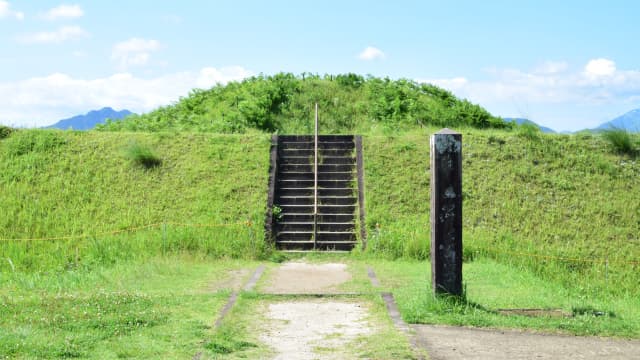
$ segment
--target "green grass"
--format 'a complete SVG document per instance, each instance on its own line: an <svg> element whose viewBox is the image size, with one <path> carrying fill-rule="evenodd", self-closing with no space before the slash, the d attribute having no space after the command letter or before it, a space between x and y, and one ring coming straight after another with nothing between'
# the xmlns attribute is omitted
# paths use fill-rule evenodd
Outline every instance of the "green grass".
<svg viewBox="0 0 640 360"><path fill-rule="evenodd" d="M162 159L151 149L147 146L140 144L136 142L132 142L126 150L126 156L132 161L137 164L149 169L160 166L162 163Z"/></svg>
<svg viewBox="0 0 640 360"><path fill-rule="evenodd" d="M627 131L622 129L610 129L602 132L602 136L610 145L615 151L621 154L625 154L633 157L637 156L640 151L637 147L640 143L634 136Z"/></svg>
<svg viewBox="0 0 640 360"><path fill-rule="evenodd" d="M270 138L266 135L224 135L163 133L143 134L21 130L0 142L0 187L2 191L0 198L0 239L19 239L73 237L69 239L34 241L0 241L0 271L41 271L116 262L121 259L142 258L170 251L197 251L216 257L261 257L269 250L263 239L263 228ZM163 164L151 171L128 160L126 151L132 143L152 148ZM219 225L237 224L233 226L211 227L184 226L192 224ZM156 226L149 228L140 228L151 224Z"/></svg>
<svg viewBox="0 0 640 360"><path fill-rule="evenodd" d="M287 257L272 251L263 234L270 138L264 134L231 135L180 133L127 133L18 130L0 141L0 302L0 354L21 358L66 356L121 357L193 356L195 350L214 358L229 350L235 356L258 354L265 349L250 336L250 327L211 332L203 308L210 317L225 297L187 291L179 283L199 280L193 288L202 289L206 267L228 266L210 260L236 258L282 260ZM407 262L429 258L429 135L437 129L427 128L403 132L382 125L364 136L368 248L346 258L359 275L342 290L369 292L361 258L375 263L385 286L393 290L407 321L503 327L522 327L570 333L638 337L640 230L640 188L635 185L640 175L640 165L635 158L614 151L604 139L587 133L570 136L538 134L534 137L513 131L463 129L463 180L466 301L434 300L429 294L427 263ZM577 316L565 320L498 315L495 309L516 307L560 308ZM149 170L126 157L130 143L142 144L163 161L161 165ZM208 264L194 273L183 264ZM177 258L187 258L173 267L167 259ZM378 259L403 259L396 263L384 263ZM96 321L98 306L104 321ZM254 308L249 297L246 308ZM23 240L61 238L57 240Z"/></svg>
<svg viewBox="0 0 640 360"><path fill-rule="evenodd" d="M472 258L476 252L494 258L500 262L528 268L544 278L566 284L579 284L587 294L603 292L622 295L638 294L640 245L640 187L634 185L640 175L640 163L611 152L607 144L598 137L581 135L569 136L538 134L537 141L509 132L463 129L463 215L465 257ZM429 135L435 128L393 136L364 136L367 225L369 235L367 252L390 259L403 258L426 259L429 254Z"/></svg>
<svg viewBox="0 0 640 360"><path fill-rule="evenodd" d="M465 288L465 297L461 299L441 297L436 298L432 294L430 276L430 266L429 262L405 261L374 261L370 260L383 287L393 292L404 320L411 323L440 324L500 328L525 328L548 332L556 332L580 335L592 335L634 338L640 337L640 300L634 295L615 296L605 293L595 295L585 296L580 286L570 286L540 278L530 270L498 263L491 259L481 258L463 265L463 273ZM504 315L496 311L506 309L531 309L562 310L568 317L554 317L550 316L534 317L519 315Z"/></svg>
<svg viewBox="0 0 640 360"><path fill-rule="evenodd" d="M400 129L411 129L425 125L436 126L471 126L479 128L511 128L511 125L492 115L483 108L466 100L457 98L451 93L436 86L405 79L396 80L351 74L331 75L304 74L297 76L290 73L280 73L270 76L261 75L207 89L195 89L175 103L141 115L132 115L122 120L112 121L97 126L98 130L117 131L179 131L225 133L241 133L258 130L270 132L308 134L313 133L314 102L319 105L322 131L326 133L351 133L368 132L380 127L388 131Z"/></svg>
<svg viewBox="0 0 640 360"><path fill-rule="evenodd" d="M197 352L206 351L202 344L213 335L212 325L219 310L226 301L230 291L225 280L233 269L256 267L253 263L233 261L205 261L189 256L176 256L169 258L154 258L142 263L131 263L85 270L75 270L53 275L19 274L4 274L0 280L0 358L65 358L78 357L96 359L125 358L192 358Z"/></svg>

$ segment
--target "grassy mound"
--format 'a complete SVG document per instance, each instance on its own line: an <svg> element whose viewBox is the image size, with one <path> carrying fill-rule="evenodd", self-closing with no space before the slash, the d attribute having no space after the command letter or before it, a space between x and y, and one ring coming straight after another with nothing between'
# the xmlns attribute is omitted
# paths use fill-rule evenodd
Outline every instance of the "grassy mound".
<svg viewBox="0 0 640 360"><path fill-rule="evenodd" d="M251 129L270 132L291 133L313 133L314 102L319 104L322 130L341 133L367 133L376 129L390 130L409 129L424 126L469 126L477 128L503 128L512 126L493 116L483 108L466 100L459 99L449 92L433 85L417 83L406 79L394 80L360 76L353 74L318 76L310 73L298 76L288 73L282 73L271 76L258 76L205 90L196 89L175 104L159 108L147 114L130 116L120 121L112 121L97 127L102 130L117 131L148 131L169 130L226 133L243 133Z"/></svg>
<svg viewBox="0 0 640 360"><path fill-rule="evenodd" d="M0 180L1 196L0 239L62 238L57 240L0 241L0 269L42 270L116 261L123 258L144 257L164 251L195 250L221 257L242 257L257 256L265 250L262 231L268 176L269 137L265 135L224 135L159 133L142 134L21 130L0 142ZM196 227L191 224L208 225Z"/></svg>
<svg viewBox="0 0 640 360"><path fill-rule="evenodd" d="M161 253L188 251L206 256L255 258L267 256L269 246L264 241L263 227L269 160L269 135L229 135L192 133L148 133L29 131L16 131L0 142L0 185L3 191L0 200L0 239L60 238L54 241L0 241L0 271L32 271L114 263L123 259L143 258ZM475 130L463 129L463 175L465 257L468 262L480 256L531 269L542 276L593 291L637 293L640 246L640 189L635 185L640 174L640 165L634 157L614 152L602 137L591 135L546 135L530 131ZM429 135L437 128L427 128L389 136L364 135L368 244L366 252L376 257L426 259L429 254ZM154 160L154 166L144 166L146 159Z"/></svg>

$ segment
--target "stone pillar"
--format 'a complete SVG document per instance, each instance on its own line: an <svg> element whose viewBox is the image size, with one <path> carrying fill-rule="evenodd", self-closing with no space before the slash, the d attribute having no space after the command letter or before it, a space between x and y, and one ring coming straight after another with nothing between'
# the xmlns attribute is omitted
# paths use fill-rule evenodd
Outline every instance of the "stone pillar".
<svg viewBox="0 0 640 360"><path fill-rule="evenodd" d="M462 155L462 135L448 129L444 129L432 135L430 144L431 164L431 251L432 285L434 294L440 294L445 293L458 296L462 295Z"/></svg>

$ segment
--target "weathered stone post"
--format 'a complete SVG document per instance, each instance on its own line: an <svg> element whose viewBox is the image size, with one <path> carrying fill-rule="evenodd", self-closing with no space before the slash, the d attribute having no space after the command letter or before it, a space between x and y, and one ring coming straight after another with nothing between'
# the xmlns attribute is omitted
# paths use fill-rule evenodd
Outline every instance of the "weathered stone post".
<svg viewBox="0 0 640 360"><path fill-rule="evenodd" d="M462 294L462 138L461 134L448 129L444 129L431 136L431 165L431 248L432 284L434 294L446 293L458 296Z"/></svg>

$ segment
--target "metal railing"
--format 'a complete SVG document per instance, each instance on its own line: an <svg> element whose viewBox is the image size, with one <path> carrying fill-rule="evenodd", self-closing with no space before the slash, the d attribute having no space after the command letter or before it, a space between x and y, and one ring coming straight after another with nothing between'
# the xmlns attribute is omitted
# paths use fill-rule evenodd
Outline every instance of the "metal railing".
<svg viewBox="0 0 640 360"><path fill-rule="evenodd" d="M315 120L314 143L314 220L313 233L314 249L316 249L317 241L317 233L318 211L318 105L316 102L315 107Z"/></svg>

